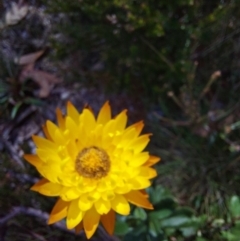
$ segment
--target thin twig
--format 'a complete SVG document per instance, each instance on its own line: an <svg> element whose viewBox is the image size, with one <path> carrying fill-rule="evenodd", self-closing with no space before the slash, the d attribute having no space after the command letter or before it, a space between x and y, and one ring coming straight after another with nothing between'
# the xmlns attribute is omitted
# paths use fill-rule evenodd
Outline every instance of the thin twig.
<svg viewBox="0 0 240 241"><path fill-rule="evenodd" d="M9 153L12 158L18 165L19 166L23 169L25 169L24 165L21 159L9 141L4 138L1 138L0 136L0 141L4 146Z"/></svg>
<svg viewBox="0 0 240 241"><path fill-rule="evenodd" d="M49 214L40 210L29 207L24 207L20 206L18 207L13 207L12 211L7 215L4 217L0 218L0 226L4 226L9 220L19 215L27 215L36 217L44 221L46 223L49 218ZM119 240L116 236L112 236L108 235L104 229L100 226L98 228L98 235L102 237L104 241L119 241ZM54 224L53 225L53 226L63 231L74 234L75 232L74 230L70 230L66 228L65 224L61 222L59 222ZM81 232L78 234L75 235L85 236L86 235L82 232Z"/></svg>
<svg viewBox="0 0 240 241"><path fill-rule="evenodd" d="M175 71L175 68L173 64L161 53L148 41L145 38L141 37L140 38L142 41L143 42L152 50L156 53L163 62L173 71Z"/></svg>

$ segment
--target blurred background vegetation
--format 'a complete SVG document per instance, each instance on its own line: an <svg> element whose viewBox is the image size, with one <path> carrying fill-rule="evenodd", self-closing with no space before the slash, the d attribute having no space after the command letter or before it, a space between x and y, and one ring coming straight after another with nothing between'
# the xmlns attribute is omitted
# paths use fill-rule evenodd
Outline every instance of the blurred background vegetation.
<svg viewBox="0 0 240 241"><path fill-rule="evenodd" d="M239 96L240 82L240 2L236 0L161 0L109 0L49 0L9 1L5 0L0 3L0 38L0 159L1 165L0 178L0 240L86 240L84 235L76 236L64 230L63 226L46 226L45 221L54 201L29 191L30 186L35 182L38 175L35 170L22 160L23 151L32 152L34 148L30 138L32 134L41 133L41 126L47 118L54 120L54 111L57 106L63 108L69 98L79 109L88 102L96 112L105 100L110 99L114 112L127 107L129 111L130 123L143 118L146 124L146 130L153 133L152 141L148 148L152 153L161 157L162 161L156 167L159 174L148 191L156 210L150 212L134 207L129 217L118 217L114 238L107 237L101 230L91 240L188 241L240 241L240 193L239 189L240 177L240 119L240 100Z"/></svg>

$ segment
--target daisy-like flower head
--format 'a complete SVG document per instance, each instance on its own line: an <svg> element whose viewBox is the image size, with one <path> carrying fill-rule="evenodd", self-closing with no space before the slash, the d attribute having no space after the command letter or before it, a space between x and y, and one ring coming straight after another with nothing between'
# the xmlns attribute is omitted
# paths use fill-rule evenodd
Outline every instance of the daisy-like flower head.
<svg viewBox="0 0 240 241"><path fill-rule="evenodd" d="M127 120L126 110L123 111L114 118L111 118L111 111L108 101L104 104L96 119L90 108L84 108L80 114L72 104L68 101L67 108L67 113L65 117L58 108L56 111L58 126L48 120L43 128L45 137L33 136L33 139L37 147L35 156L28 154L23 157L35 167L44 178L34 185L31 189L47 196L55 196L59 197L50 215L48 224L54 223L62 219L66 218L66 224L68 229L76 228L76 232L84 229L88 238L92 236L98 226L100 221L108 233L112 234L114 230L115 220L115 213L123 215L128 215L130 211L130 207L129 203L148 209L153 209L153 208L144 189L150 186L150 179L156 176L156 170L150 167L160 160L158 157L150 156L148 152L142 152L148 143L150 134L140 135L143 126L143 122L139 122L126 128Z"/></svg>

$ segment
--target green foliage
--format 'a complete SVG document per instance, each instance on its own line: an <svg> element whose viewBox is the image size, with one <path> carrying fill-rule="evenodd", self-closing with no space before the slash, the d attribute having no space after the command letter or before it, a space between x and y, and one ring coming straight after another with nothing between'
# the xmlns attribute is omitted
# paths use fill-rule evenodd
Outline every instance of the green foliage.
<svg viewBox="0 0 240 241"><path fill-rule="evenodd" d="M150 200L155 203L154 210L148 211L137 207L133 209L130 216L118 218L115 230L115 234L121 236L123 241L138 240L143 241L147 240L152 241L158 240L159 241L175 240L210 241L216 240L227 241L235 241L239 240L239 232L240 224L239 219L240 215L239 211L240 205L240 198L237 196L232 196L229 201L227 207L229 211L226 217L222 216L218 218L213 216L208 216L204 214L198 216L191 208L180 206L175 199L167 190L158 185L154 188L149 188Z"/></svg>
<svg viewBox="0 0 240 241"><path fill-rule="evenodd" d="M148 211L138 207L134 208L131 215L127 217L119 217L116 227L115 233L119 235L124 236L122 240L130 241L131 240L157 240L162 241L167 240L171 237L182 238L190 237L196 234L200 223L194 215L194 211L189 208L185 207L180 207L174 198L170 194L169 192L164 189L160 186L156 186L156 188L150 188L149 191L150 199L154 204L154 210Z"/></svg>

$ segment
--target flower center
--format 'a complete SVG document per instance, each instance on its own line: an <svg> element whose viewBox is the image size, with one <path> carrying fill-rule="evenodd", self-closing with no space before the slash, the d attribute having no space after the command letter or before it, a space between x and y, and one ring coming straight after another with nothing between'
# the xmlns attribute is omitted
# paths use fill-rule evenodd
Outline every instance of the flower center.
<svg viewBox="0 0 240 241"><path fill-rule="evenodd" d="M110 161L109 157L106 152L102 149L98 147L94 146L91 147L85 148L77 155L75 166L77 172L84 177L89 178L98 179L106 176L108 173L110 169Z"/></svg>

